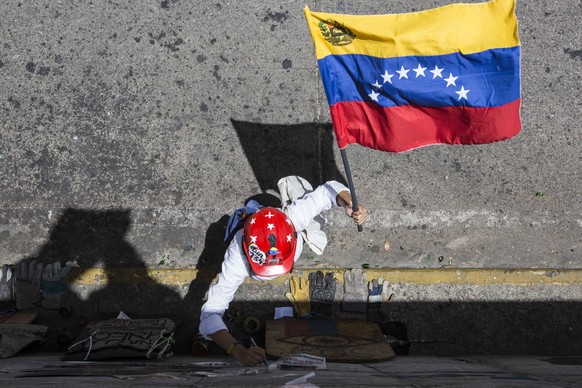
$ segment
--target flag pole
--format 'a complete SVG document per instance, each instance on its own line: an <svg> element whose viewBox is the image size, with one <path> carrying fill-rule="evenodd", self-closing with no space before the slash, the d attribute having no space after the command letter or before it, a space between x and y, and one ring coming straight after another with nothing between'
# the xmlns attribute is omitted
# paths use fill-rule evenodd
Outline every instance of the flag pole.
<svg viewBox="0 0 582 388"><path fill-rule="evenodd" d="M348 161L347 154L344 147L344 149L340 149L341 154L348 183L348 187L350 191L352 200L352 207L353 211L358 211L358 202L357 202L355 190ZM357 230L360 232L364 231L362 225L357 225Z"/></svg>

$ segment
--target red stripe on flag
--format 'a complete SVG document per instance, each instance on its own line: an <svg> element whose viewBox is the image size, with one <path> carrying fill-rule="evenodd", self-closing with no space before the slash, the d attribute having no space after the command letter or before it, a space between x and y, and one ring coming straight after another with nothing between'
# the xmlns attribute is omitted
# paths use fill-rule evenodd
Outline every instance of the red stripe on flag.
<svg viewBox="0 0 582 388"><path fill-rule="evenodd" d="M433 107L401 106L384 108L373 103L359 102L339 102L330 107L331 117L339 147L343 149L349 144L357 144L379 150L391 152L401 152L424 146L436 144L482 144L505 140L514 136L521 130L520 111L520 98L508 104L497 107L480 108L463 106L451 107Z"/></svg>

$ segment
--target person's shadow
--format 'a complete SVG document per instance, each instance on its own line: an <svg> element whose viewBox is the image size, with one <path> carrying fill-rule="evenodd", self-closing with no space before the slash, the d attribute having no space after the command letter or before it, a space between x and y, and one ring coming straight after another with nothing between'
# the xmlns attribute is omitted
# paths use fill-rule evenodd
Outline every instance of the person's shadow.
<svg viewBox="0 0 582 388"><path fill-rule="evenodd" d="M36 255L23 259L22 263L34 260L45 265L59 262L63 268L67 263L75 265L66 278L66 282L73 284L86 275L88 270L101 266L103 278L92 280L63 295L61 308L38 308L39 316L35 323L49 325L48 339L43 345L43 349L61 350L77 337L87 323L107 319L116 318L121 311L133 319L153 317L165 317L174 320L177 326L181 323L182 300L180 295L169 287L159 284L149 276L147 267L134 248L125 238L131 226L131 212L127 210L90 210L69 208L63 211L49 234L48 240L41 247Z"/></svg>

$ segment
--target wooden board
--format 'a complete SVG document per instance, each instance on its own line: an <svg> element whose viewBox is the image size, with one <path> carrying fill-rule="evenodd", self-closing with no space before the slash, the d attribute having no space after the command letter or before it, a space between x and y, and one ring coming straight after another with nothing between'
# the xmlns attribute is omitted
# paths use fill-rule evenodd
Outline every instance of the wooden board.
<svg viewBox="0 0 582 388"><path fill-rule="evenodd" d="M36 311L32 310L20 310L22 311L8 312L0 314L0 324L29 324L33 322L37 318L38 314Z"/></svg>
<svg viewBox="0 0 582 388"><path fill-rule="evenodd" d="M376 323L352 319L322 319L318 318L306 319L285 318L266 322L265 344L266 352L269 357L276 358L286 357L292 354L304 353L324 357L329 362L347 362L356 363L385 361L395 356L395 354Z"/></svg>

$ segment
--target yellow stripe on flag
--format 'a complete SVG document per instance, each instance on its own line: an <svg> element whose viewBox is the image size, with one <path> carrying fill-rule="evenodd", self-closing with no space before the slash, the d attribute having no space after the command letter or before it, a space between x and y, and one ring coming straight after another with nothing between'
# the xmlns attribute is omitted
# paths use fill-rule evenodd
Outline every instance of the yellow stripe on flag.
<svg viewBox="0 0 582 388"><path fill-rule="evenodd" d="M360 54L378 57L394 57L420 55L424 56L448 54L458 52L465 54L475 53L494 48L503 48L519 46L519 39L517 33L517 19L515 15L515 0L492 0L487 2L470 4L462 3L452 4L428 10L412 13L377 15L348 15L313 12L306 6L304 11L315 46L317 60L329 55Z"/></svg>

